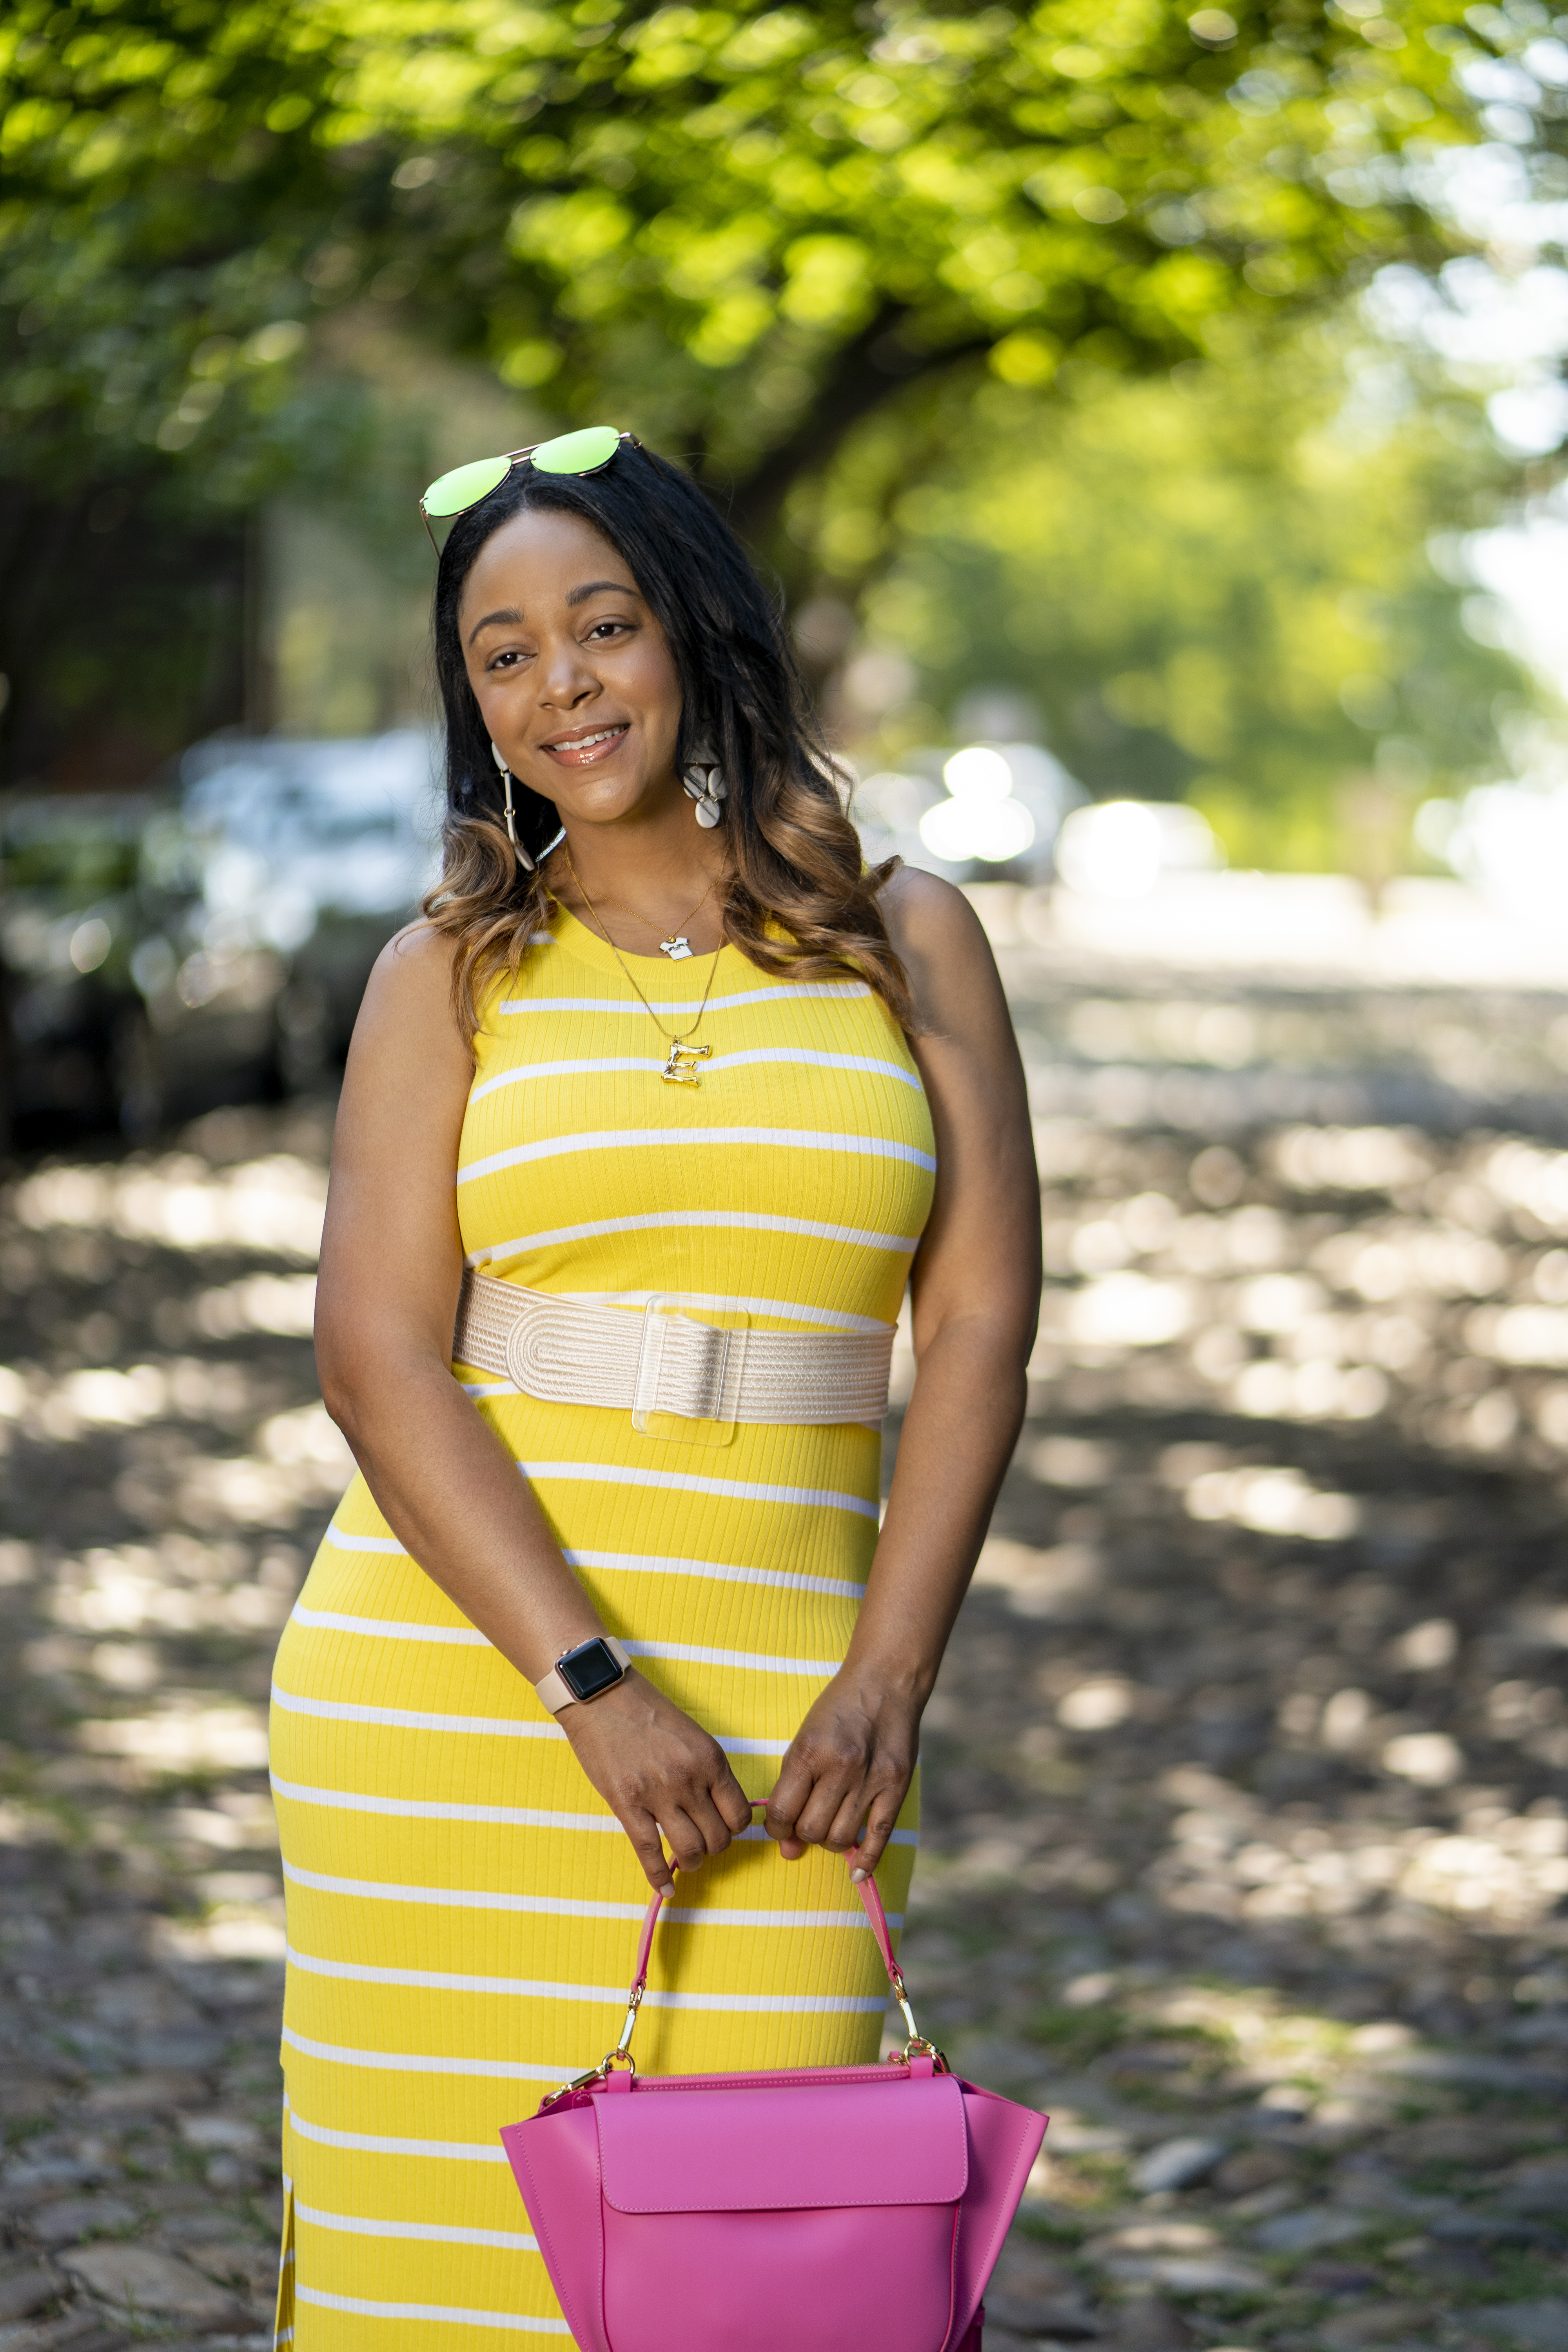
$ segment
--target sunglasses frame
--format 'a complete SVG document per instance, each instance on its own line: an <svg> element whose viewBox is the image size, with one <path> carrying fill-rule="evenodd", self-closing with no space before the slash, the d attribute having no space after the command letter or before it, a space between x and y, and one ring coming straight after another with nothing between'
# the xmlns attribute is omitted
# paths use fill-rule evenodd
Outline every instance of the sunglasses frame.
<svg viewBox="0 0 1568 2352"><path fill-rule="evenodd" d="M550 446L552 442L569 438L569 435L558 434L539 442L509 453L497 453L505 457L508 469L489 488L450 513L437 518L449 523L489 496L504 482L512 467L532 458L537 451ZM573 468L562 477L583 478L605 469L618 455L623 444L640 450L643 446L639 438L628 430L619 429L616 447L596 464L578 468ZM426 501L437 483L431 483L418 501L421 518L438 561L441 548L435 536ZM469 462L483 463L482 459Z"/></svg>

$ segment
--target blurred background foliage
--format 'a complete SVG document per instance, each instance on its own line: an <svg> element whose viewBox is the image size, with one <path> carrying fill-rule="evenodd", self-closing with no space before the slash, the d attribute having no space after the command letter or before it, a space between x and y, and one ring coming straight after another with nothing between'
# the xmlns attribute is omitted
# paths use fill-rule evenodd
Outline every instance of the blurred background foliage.
<svg viewBox="0 0 1568 2352"><path fill-rule="evenodd" d="M411 501L437 467L576 421L611 417L694 467L819 625L802 640L849 739L886 757L920 732L941 741L966 688L1010 681L1035 698L1056 749L1093 790L1194 796L1246 860L1322 863L1374 746L1400 790L1496 766L1500 726L1531 690L1516 664L1460 629L1467 583L1433 567L1427 543L1496 518L1511 487L1471 392L1373 345L1359 298L1391 264L1436 278L1465 245L1439 195L1443 154L1476 136L1475 72L1514 73L1541 102L1512 137L1546 170L1561 101L1510 60L1551 26L1538 0L1461 10L1444 0L1234 0L1229 11L1140 0L1044 0L1032 9L877 5L700 9L616 0L16 0L5 30L0 248L0 663L12 687L2 755L7 781L127 783L189 737L226 722L355 732L417 709L426 555ZM867 646L912 667L903 689L858 707L833 673Z"/></svg>
<svg viewBox="0 0 1568 2352"><path fill-rule="evenodd" d="M919 486L898 494L885 526L868 509L869 450L839 465L824 504L829 535L858 516L886 553L862 600L871 639L909 656L874 742L878 760L893 765L910 741L929 739L976 680L1007 681L1039 709L1045 740L1094 794L1191 800L1205 812L1236 864L1323 871L1357 859L1352 835L1380 822L1380 799L1409 814L1417 799L1494 767L1510 717L1529 708L1529 690L1514 660L1468 633L1476 617L1462 572L1442 578L1429 544L1445 521L1487 520L1512 469L1488 445L1479 406L1425 401L1402 370L1333 323L1263 352L1143 381L1083 369L1045 433L1032 405L999 385L980 395L976 431Z"/></svg>

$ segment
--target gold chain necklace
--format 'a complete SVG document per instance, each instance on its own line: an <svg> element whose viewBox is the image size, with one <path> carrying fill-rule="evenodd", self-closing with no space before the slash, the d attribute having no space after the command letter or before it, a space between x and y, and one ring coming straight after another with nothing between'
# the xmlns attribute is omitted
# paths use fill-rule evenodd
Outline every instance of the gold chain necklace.
<svg viewBox="0 0 1568 2352"><path fill-rule="evenodd" d="M669 1047L668 1058L659 1076L667 1081L698 1087L700 1076L694 1065L699 1060L711 1056L711 1045L694 1045L686 1042L695 1034L704 1014L717 969L719 952L715 954L695 1020L682 1035L667 1029L623 959L575 869L568 845L564 849L566 866L595 924L621 970Z"/></svg>
<svg viewBox="0 0 1568 2352"><path fill-rule="evenodd" d="M707 902L714 884L710 878L700 898L682 920L682 924L668 937L658 940L659 951L674 961L689 959L693 953L685 929ZM624 902L607 894L607 903L616 906L649 929L657 930L659 927ZM579 878L578 887L583 888Z"/></svg>

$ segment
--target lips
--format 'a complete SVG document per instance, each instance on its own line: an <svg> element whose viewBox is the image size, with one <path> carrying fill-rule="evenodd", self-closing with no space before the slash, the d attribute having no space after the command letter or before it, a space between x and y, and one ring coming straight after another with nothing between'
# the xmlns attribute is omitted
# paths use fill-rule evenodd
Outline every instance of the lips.
<svg viewBox="0 0 1568 2352"><path fill-rule="evenodd" d="M583 730L542 745L542 750L558 763L574 767L583 767L608 756L629 730L629 722L616 722L612 725Z"/></svg>

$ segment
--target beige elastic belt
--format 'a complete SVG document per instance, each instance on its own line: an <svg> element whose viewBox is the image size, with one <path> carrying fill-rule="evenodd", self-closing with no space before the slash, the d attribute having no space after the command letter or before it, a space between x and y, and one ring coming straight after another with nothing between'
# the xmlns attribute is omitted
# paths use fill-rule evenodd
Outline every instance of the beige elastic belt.
<svg viewBox="0 0 1568 2352"><path fill-rule="evenodd" d="M866 1334L785 1333L722 1328L681 1314L674 1297L655 1297L641 1313L585 1304L468 1273L464 1279L454 1340L454 1360L505 1377L532 1399L628 1411L640 1430L653 1414L719 1423L801 1424L879 1422L887 1411L893 1327Z"/></svg>

